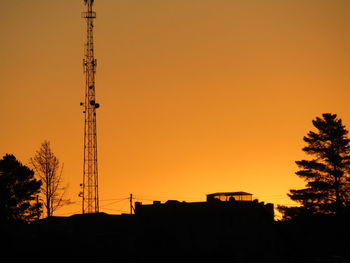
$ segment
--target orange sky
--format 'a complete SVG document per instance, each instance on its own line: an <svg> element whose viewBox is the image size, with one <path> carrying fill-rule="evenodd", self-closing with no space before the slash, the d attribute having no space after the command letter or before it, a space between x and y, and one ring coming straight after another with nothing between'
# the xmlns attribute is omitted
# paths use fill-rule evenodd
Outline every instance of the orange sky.
<svg viewBox="0 0 350 263"><path fill-rule="evenodd" d="M234 0L96 0L95 52L98 63L96 81L97 100L101 105L98 114L99 175L101 211L109 213L128 212L127 200L116 202L132 193L140 201L160 200L203 201L206 194L221 191L246 191L263 201L279 204L293 204L285 195L290 188L302 188L305 183L294 174L297 168L293 161L305 158L301 150L304 144L302 138L312 127L311 120L325 112L336 113L350 129L350 2L346 0ZM85 22L80 16L84 1L11 0L0 0L1 23L0 62L0 111L1 119L0 154L12 153L25 164L45 139L50 141L54 152L64 165L64 177L69 186L69 198L76 203L58 211L55 215L68 215L80 212L79 185L82 180L83 152L83 114L79 102L84 100L83 45L85 38Z"/></svg>

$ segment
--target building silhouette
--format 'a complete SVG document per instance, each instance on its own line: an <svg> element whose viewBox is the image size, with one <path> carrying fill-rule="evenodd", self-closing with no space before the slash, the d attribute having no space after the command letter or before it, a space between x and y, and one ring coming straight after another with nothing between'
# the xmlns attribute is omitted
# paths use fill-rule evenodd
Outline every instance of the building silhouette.
<svg viewBox="0 0 350 263"><path fill-rule="evenodd" d="M135 202L135 215L141 217L161 217L162 220L175 220L179 217L186 217L201 220L205 220L205 218L221 217L239 222L239 221L244 220L257 222L261 221L272 222L274 218L274 208L273 204L261 202L252 199L252 194L244 192L221 192L219 193L208 194L206 202L182 202L175 200L169 200L164 203L158 201L154 201L153 204L143 204L139 202Z"/></svg>

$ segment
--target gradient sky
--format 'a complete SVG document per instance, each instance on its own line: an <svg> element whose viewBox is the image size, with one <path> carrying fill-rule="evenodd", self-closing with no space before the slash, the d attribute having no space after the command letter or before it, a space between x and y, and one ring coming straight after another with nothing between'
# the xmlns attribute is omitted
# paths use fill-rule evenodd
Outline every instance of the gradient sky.
<svg viewBox="0 0 350 263"><path fill-rule="evenodd" d="M95 43L97 62L96 88L97 100L101 105L97 115L98 135L100 197L101 211L109 213L128 212L127 197L132 192L138 201L148 203L152 200L202 201L208 193L224 191L248 191L261 201L290 205L294 203L285 195L289 189L304 187L304 182L293 173L298 170L294 162L306 157L301 150L304 145L302 138L312 127L311 120L325 112L336 113L350 129L350 1L344 0L96 0ZM49 1L45 0L0 0L1 31L0 54L0 113L1 119L0 154L11 153L26 165L44 140L50 140L53 151L64 165L64 181L69 184L68 195L75 203L58 211L55 215L68 215L81 212L79 185L82 181L83 151L83 113L79 103L84 100L83 45L85 41L86 25L80 14L84 9L82 0Z"/></svg>

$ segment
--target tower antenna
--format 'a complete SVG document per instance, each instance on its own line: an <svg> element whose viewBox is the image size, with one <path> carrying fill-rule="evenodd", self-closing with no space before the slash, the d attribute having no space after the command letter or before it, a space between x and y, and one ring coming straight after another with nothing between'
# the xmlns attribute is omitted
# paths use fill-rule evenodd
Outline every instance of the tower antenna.
<svg viewBox="0 0 350 263"><path fill-rule="evenodd" d="M94 0L84 0L86 11L82 13L82 17L86 19L87 29L87 40L85 44L85 54L83 62L85 77L86 75L85 92L85 103L81 102L80 105L84 107L84 114L85 118L84 125L84 158L83 173L82 196L82 213L94 213L99 212L98 178L97 146L96 112L96 110L101 106L96 102L95 93L95 78L97 61L94 57L93 22L96 17L96 13L93 9Z"/></svg>

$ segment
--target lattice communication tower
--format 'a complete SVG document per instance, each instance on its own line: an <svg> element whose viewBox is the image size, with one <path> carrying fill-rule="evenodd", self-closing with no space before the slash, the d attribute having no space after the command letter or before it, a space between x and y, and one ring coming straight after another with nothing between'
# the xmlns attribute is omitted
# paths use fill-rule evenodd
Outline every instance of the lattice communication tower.
<svg viewBox="0 0 350 263"><path fill-rule="evenodd" d="M82 197L82 213L94 213L99 212L98 176L97 147L96 111L101 106L96 102L95 91L95 78L97 61L94 56L93 22L96 17L96 12L93 11L93 6L94 0L84 0L86 11L82 13L82 17L86 20L87 28L87 40L85 44L85 54L83 62L86 79L85 88L85 102L81 102L80 105L84 107L84 114L85 118L84 127L84 155L83 178L81 197Z"/></svg>

